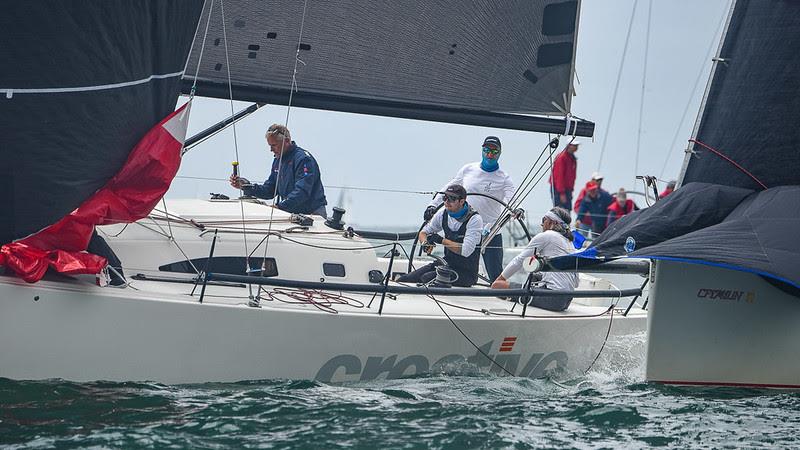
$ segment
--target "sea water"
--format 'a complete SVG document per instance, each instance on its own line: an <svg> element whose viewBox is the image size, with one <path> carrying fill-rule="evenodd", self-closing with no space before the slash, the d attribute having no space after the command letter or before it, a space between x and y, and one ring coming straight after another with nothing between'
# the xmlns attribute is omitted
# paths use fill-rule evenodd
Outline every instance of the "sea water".
<svg viewBox="0 0 800 450"><path fill-rule="evenodd" d="M599 359L587 373L563 374L560 378L535 380L488 375L462 376L441 375L341 385L331 385L304 380L246 381L236 383L169 386L155 383L133 383L0 380L0 444L5 448L424 448L634 448L657 446L675 448L774 447L788 448L800 446L797 431L800 420L800 394L791 392L721 388L670 387L643 382L645 334L610 340Z"/></svg>

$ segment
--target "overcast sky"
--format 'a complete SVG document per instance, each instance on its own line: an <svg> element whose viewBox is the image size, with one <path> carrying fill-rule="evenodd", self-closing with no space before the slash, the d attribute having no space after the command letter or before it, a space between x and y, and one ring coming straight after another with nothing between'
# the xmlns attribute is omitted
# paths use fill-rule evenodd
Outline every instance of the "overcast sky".
<svg viewBox="0 0 800 450"><path fill-rule="evenodd" d="M597 170L604 141L605 145L600 170L605 177L604 188L614 191L620 187L641 190L641 185L635 185L637 137L641 126L638 174L655 175L665 180L677 178L687 140L694 124L711 65L709 49L716 53L722 21L727 14L730 0L653 0L642 112L640 116L649 0L638 0L612 118L610 112L634 0L582 0L576 62L577 81L572 113L597 123L594 139L583 138L578 154L578 188ZM312 153L320 164L328 202L328 211L340 202L341 186L349 186L346 220L350 224L416 228L430 197L425 195L363 191L358 188L422 191L438 190L465 163L479 160L484 136L498 135L504 144L500 165L517 181L521 181L548 139L544 134L293 108L289 110L288 125L297 143ZM224 181L231 173L231 161L236 160L233 133L230 128L186 153L179 173L170 190L167 198L208 198L209 192L222 192L232 197L238 194ZM264 132L270 123L287 123L287 108L269 105L237 124L236 133L242 175L253 181L263 182L272 158L264 142ZM198 98L194 99L189 136L230 115L230 101ZM532 214L540 214L549 208L548 183L542 182L522 205ZM250 104L234 102L235 112ZM216 180L197 180L188 177L212 178Z"/></svg>

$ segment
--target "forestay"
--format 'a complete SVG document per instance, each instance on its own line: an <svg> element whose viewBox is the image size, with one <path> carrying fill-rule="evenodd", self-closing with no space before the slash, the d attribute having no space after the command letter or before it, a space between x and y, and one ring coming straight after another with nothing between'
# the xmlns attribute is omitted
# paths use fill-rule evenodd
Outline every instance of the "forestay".
<svg viewBox="0 0 800 450"><path fill-rule="evenodd" d="M796 56L800 43L800 3L792 1L762 1L736 0L713 70L710 83L694 134L696 140L706 145L694 144L690 146L694 152L687 157L683 183L698 181L763 190L760 183L745 173L746 170L767 187L786 185L800 185L800 94L800 59ZM737 163L743 170L713 152L708 146L718 151Z"/></svg>

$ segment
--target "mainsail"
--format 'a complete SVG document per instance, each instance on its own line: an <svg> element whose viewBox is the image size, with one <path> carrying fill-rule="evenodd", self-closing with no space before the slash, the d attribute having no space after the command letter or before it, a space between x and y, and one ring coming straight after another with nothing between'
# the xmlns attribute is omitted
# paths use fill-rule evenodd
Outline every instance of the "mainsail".
<svg viewBox="0 0 800 450"><path fill-rule="evenodd" d="M0 244L29 235L55 222L74 209L117 173L136 144L149 129L174 110L179 90L180 78L202 8L202 0L180 2L105 0L77 2L16 2L0 16L0 28L7 40L0 44L0 61L4 62L0 76L0 122L3 126L0 148L0 215Z"/></svg>
<svg viewBox="0 0 800 450"><path fill-rule="evenodd" d="M195 86L198 96L229 98L229 82L234 99L287 105L292 94L292 106L487 126L524 129L566 134L592 135L594 123L582 121L567 131L564 119L548 119L529 115L565 115L570 112L579 5L577 0L509 1L369 1L347 0L334 2L269 0L227 0L221 3L208 2L200 22L182 86L185 93Z"/></svg>

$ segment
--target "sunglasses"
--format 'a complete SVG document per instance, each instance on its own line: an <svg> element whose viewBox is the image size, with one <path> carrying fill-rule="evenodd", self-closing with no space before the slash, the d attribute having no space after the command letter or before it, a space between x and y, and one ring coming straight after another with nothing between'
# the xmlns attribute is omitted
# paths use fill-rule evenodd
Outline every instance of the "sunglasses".
<svg viewBox="0 0 800 450"><path fill-rule="evenodd" d="M482 146L482 151L490 155L497 155L501 153L500 149L484 146L483 148Z"/></svg>
<svg viewBox="0 0 800 450"><path fill-rule="evenodd" d="M444 196L444 201L449 202L456 202L462 199L460 198L462 197L447 194L447 195Z"/></svg>

